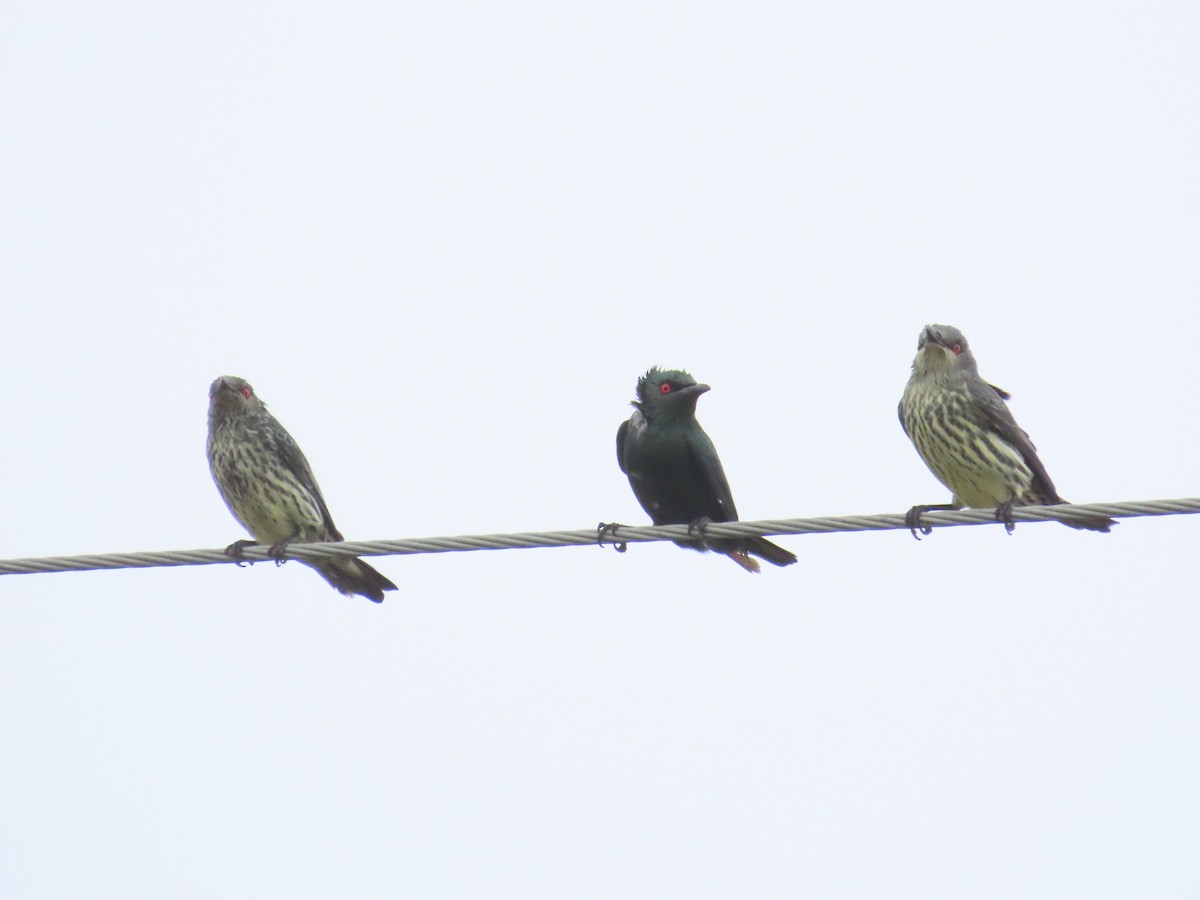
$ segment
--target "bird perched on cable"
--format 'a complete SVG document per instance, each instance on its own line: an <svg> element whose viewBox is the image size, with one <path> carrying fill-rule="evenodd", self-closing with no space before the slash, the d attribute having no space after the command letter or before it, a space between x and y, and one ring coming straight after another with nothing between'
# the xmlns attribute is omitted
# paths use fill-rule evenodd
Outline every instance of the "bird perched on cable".
<svg viewBox="0 0 1200 900"><path fill-rule="evenodd" d="M1009 533L1013 531L1012 510L1014 506L1066 504L1057 492L1026 432L1020 428L1007 406L1008 393L982 380L965 337L958 329L943 325L928 325L921 333L911 375L897 409L902 427L933 474L953 492L952 503L914 506L905 519L916 538L918 528L927 535L932 529L920 526L920 514L930 510L993 507ZM1063 523L1075 528L1107 532L1117 522L1104 516L1079 516Z"/></svg>
<svg viewBox="0 0 1200 900"><path fill-rule="evenodd" d="M796 563L797 556L759 536L731 539L703 540L703 528L709 522L735 522L738 517L727 480L713 443L694 417L699 396L711 389L683 371L652 368L638 382L634 414L620 426L617 435L617 455L620 468L627 476L637 499L656 525L687 524L700 531L700 540L674 542L681 546L724 553L751 573L761 569L750 553L780 567Z"/></svg>
<svg viewBox="0 0 1200 900"><path fill-rule="evenodd" d="M207 451L213 479L233 516L255 537L255 541L234 541L225 552L240 560L243 548L256 543L270 545L270 554L278 558L288 542L342 541L306 459L294 439L267 409L251 387L243 378L222 375L211 384ZM388 579L357 557L303 562L314 569L344 595L359 594L375 602L382 602L384 592L398 589Z"/></svg>

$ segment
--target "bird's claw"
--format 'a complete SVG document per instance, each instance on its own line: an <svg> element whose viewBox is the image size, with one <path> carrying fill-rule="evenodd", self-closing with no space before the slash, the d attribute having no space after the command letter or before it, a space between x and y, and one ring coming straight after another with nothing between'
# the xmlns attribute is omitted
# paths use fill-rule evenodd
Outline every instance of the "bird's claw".
<svg viewBox="0 0 1200 900"><path fill-rule="evenodd" d="M1003 523L1007 534L1011 535L1015 529L1015 523L1013 519L1013 508L1014 504L1011 500L997 505L995 516L997 521Z"/></svg>
<svg viewBox="0 0 1200 900"><path fill-rule="evenodd" d="M243 562L247 562L253 566L253 560L248 561L244 559L244 548L255 545L255 541L242 539L234 542L225 548L224 553L236 561L238 566L242 568Z"/></svg>
<svg viewBox="0 0 1200 900"><path fill-rule="evenodd" d="M290 539L284 539L271 544L267 550L267 554L274 559L277 568L287 561L285 554L287 545Z"/></svg>
<svg viewBox="0 0 1200 900"><path fill-rule="evenodd" d="M597 542L599 546L603 547L605 543L605 537L612 538L612 545L617 553L623 553L627 551L627 542L616 540L616 532L622 525L616 522L610 523L600 522L597 527Z"/></svg>
<svg viewBox="0 0 1200 900"><path fill-rule="evenodd" d="M954 503L949 504L929 504L913 506L905 516L905 524L909 529L915 539L920 540L918 533L925 535L931 534L934 526L922 524L921 518L924 513L931 511L949 511L956 510L962 507Z"/></svg>
<svg viewBox="0 0 1200 900"><path fill-rule="evenodd" d="M925 507L917 505L911 508L905 515L905 524L909 529L915 540L921 540L921 534L930 535L933 529L931 525L925 525L921 523L921 515L925 511Z"/></svg>
<svg viewBox="0 0 1200 900"><path fill-rule="evenodd" d="M703 516L692 521L688 525L688 532L689 536L697 535L700 549L707 550L706 530L708 525L712 522L711 518Z"/></svg>

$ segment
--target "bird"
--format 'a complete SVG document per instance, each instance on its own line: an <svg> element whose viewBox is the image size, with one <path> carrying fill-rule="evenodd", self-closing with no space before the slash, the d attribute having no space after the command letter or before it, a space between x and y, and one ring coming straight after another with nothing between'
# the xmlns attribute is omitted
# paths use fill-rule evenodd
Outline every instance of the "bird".
<svg viewBox="0 0 1200 900"><path fill-rule="evenodd" d="M699 539L674 541L677 545L702 551L710 549L727 555L752 574L761 571L752 554L780 567L797 563L797 556L759 536L706 540L702 533L709 522L732 522L738 519L730 488L714 445L695 418L697 399L711 388L697 382L687 371L652 368L638 380L634 413L618 429L616 444L618 464L629 480L635 496L655 525L686 524L701 535Z"/></svg>
<svg viewBox="0 0 1200 900"><path fill-rule="evenodd" d="M1013 532L1012 509L1016 506L1064 504L1027 434L1017 423L1006 403L1011 395L983 379L964 335L955 327L935 324L926 326L920 334L912 371L897 409L901 426L932 473L953 493L952 503L912 506L906 517L906 524L918 540L917 530L929 535L931 528L920 525L920 515L927 511L995 507L997 520L1004 523L1008 534ZM1104 516L1078 515L1062 523L1074 528L1106 532L1117 522Z"/></svg>
<svg viewBox="0 0 1200 900"><path fill-rule="evenodd" d="M254 541L241 540L227 546L225 553L241 560L243 548L256 543L270 545L269 553L279 561L288 542L342 541L308 463L295 440L277 420L245 379L228 375L215 378L210 389L207 453L214 482L233 516L254 537ZM319 572L335 589L348 596L360 595L377 603L384 601L384 592L397 590L396 585L359 558L345 558L302 562Z"/></svg>

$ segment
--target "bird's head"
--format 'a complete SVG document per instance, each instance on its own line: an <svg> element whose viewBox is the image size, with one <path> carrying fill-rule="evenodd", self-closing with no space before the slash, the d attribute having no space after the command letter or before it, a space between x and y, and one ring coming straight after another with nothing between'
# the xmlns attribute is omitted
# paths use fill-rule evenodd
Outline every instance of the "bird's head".
<svg viewBox="0 0 1200 900"><path fill-rule="evenodd" d="M965 337L958 329L951 326L934 324L926 326L918 338L918 351L913 364L915 372L920 375L947 373L955 371L976 372L977 366Z"/></svg>
<svg viewBox="0 0 1200 900"><path fill-rule="evenodd" d="M693 415L700 395L710 390L708 385L699 383L684 370L664 370L654 367L639 379L637 387L638 400L633 404L647 416L685 417Z"/></svg>
<svg viewBox="0 0 1200 900"><path fill-rule="evenodd" d="M247 415L265 410L265 404L260 400L252 387L245 379L235 376L220 376L212 384L210 390L210 415L227 418Z"/></svg>

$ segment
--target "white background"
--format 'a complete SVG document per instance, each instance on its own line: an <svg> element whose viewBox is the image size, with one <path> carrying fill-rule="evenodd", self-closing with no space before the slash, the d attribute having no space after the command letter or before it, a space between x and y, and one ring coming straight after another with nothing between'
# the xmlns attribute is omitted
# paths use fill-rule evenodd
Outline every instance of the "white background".
<svg viewBox="0 0 1200 900"><path fill-rule="evenodd" d="M647 522L616 464L613 436L650 364L684 367L714 388L699 404L745 518L896 512L947 498L904 437L894 414L922 326L941 321L964 329L986 378L1005 388L1063 495L1079 502L1197 495L1200 16L1194 3L451 3L9 4L0 31L0 280L5 404L3 557L222 546L243 535L212 487L204 454L208 384L220 373L246 376L306 451L339 526L352 539L591 527L598 521ZM918 545L906 532L782 538L801 563L752 578L727 560L662 544L384 558L375 564L401 587L382 606L342 597L297 563L0 578L0 884L11 897L1184 897L1198 894L1198 521L1129 520L1106 536L1049 525L944 529Z"/></svg>

